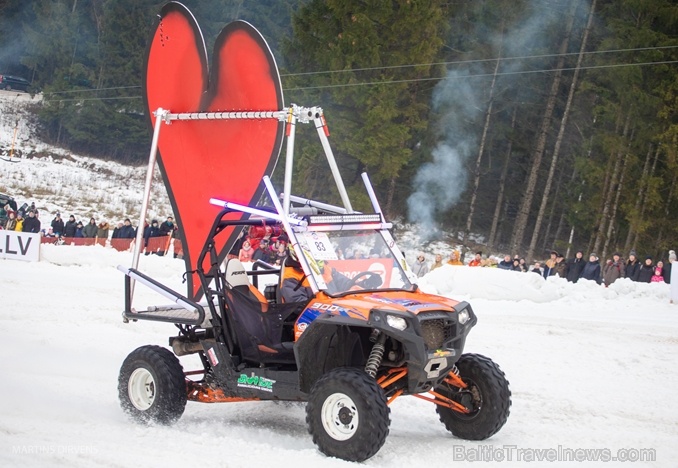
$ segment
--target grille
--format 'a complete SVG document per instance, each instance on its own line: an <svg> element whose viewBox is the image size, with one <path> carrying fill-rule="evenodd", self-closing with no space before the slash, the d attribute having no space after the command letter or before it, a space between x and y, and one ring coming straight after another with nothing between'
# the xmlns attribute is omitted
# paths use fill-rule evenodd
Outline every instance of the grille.
<svg viewBox="0 0 678 468"><path fill-rule="evenodd" d="M431 320L428 320L421 322L422 337L428 350L434 350L442 348L446 338L447 333L445 320L441 319L435 319Z"/></svg>

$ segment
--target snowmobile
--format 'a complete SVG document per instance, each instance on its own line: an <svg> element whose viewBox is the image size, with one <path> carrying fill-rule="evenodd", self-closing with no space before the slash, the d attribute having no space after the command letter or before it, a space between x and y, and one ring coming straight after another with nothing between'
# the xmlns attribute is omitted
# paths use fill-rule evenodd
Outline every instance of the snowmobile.
<svg viewBox="0 0 678 468"><path fill-rule="evenodd" d="M322 454L351 461L364 461L379 452L389 432L391 406L400 397L410 396L432 402L444 427L458 438L483 441L498 432L506 422L511 404L509 384L499 366L485 356L464 353L466 337L478 320L470 304L422 292L415 283L403 255L394 240L367 174L362 176L372 208L369 212L354 211L330 146L323 109L293 105L276 111L220 112L171 112L157 106L149 172L153 170L159 142L164 180L182 217L182 196L173 178L159 131L163 124L190 122L194 129L206 121L230 125L249 120L269 119L279 124L274 131L284 131L288 143L283 195L279 195L267 173L261 179L262 192L250 192L257 203L244 204L222 197L211 197L208 204L189 208L214 215L196 255L191 255L191 229L182 229L186 244L187 279L196 278L183 295L137 269L138 249L132 267L118 267L125 275L124 321L159 321L175 324L177 333L169 338L169 349L155 345L141 346L126 357L119 372L118 390L122 410L139 423L172 424L182 416L187 402L305 401L307 429ZM295 123L314 123L339 194L341 206L291 194ZM286 235L291 255L278 267L260 259L251 265L225 255L242 231L265 232L267 227ZM132 306L135 285L144 285L171 301L170 305L155 305L138 311ZM191 20L182 7L173 2L162 11L162 35L169 35L173 24ZM189 355L199 357L200 369L185 371L178 358ZM252 27L240 21L236 28L258 37ZM150 189L149 175L144 200L145 207ZM180 131L168 124L166 132Z"/></svg>

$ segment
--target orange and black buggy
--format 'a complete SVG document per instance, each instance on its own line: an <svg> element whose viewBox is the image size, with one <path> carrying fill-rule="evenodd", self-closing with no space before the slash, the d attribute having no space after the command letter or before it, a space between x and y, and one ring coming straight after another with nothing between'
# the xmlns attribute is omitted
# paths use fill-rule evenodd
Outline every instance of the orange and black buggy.
<svg viewBox="0 0 678 468"><path fill-rule="evenodd" d="M170 424L180 418L188 401L211 403L263 400L306 402L306 423L315 444L326 455L353 461L364 461L378 452L389 433L390 405L406 395L432 402L444 427L459 438L484 441L500 430L508 418L511 394L504 374L491 359L477 354L463 354L467 335L478 320L469 304L420 291L389 229L368 176L362 176L372 208L370 213L354 211L332 153L322 109L295 106L246 112L184 112L152 99L162 99L146 90L156 121L149 173L160 141L161 168L181 229L189 283L186 295L175 291L138 270L138 251L132 267L119 267L125 274L125 321L153 320L176 324L177 333L169 339L169 349L154 345L138 347L123 362L119 376L119 397L123 410L138 422ZM238 174L219 174L224 190L200 206L191 199L190 214L183 202L180 184L172 175L166 145L177 144L177 139L157 137L164 123L168 132L178 132L182 138L192 138L191 131L205 121L226 126L249 120L272 119L277 148L263 152L278 157L285 132L287 147L283 194L275 190L268 176L274 164L264 164L259 191L252 191L252 203L242 203L242 197L232 200L227 189L237 182ZM314 123L334 179L340 204L311 200L291 195L295 123ZM242 233L275 233L287 241L289 254L279 266L262 260L247 264L226 255ZM158 30L174 40L167 47L180 42L182 21L194 22L182 5L171 3L163 9ZM172 301L170 305L160 305L137 311L133 306L134 285L143 285ZM199 249L191 251L200 223L189 221L196 210L214 220L206 224ZM239 37L234 31L263 40L249 24L240 22L226 26L229 37ZM202 368L185 372L178 357L197 354ZM147 62L152 66L153 44ZM144 207L150 191L147 183ZM245 126L247 132L259 131Z"/></svg>

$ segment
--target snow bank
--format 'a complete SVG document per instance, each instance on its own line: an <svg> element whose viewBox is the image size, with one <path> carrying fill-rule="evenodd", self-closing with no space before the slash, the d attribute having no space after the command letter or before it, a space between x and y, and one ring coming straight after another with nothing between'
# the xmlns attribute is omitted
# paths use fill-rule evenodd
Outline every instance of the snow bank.
<svg viewBox="0 0 678 468"><path fill-rule="evenodd" d="M607 288L592 281L582 280L576 283L571 283L562 278L552 277L546 279L535 273L525 273L503 270L496 268L483 268L445 265L434 270L419 280L419 284L423 291L457 298L517 301L527 301L542 303L555 301L578 302L602 299L609 300L634 298L645 299L653 299L669 302L669 285L662 283L637 283L627 279L620 279Z"/></svg>

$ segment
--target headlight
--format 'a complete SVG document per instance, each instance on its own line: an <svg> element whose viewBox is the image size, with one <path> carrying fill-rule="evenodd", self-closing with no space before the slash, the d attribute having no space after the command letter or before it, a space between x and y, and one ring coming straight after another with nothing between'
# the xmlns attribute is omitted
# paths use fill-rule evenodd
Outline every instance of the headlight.
<svg viewBox="0 0 678 468"><path fill-rule="evenodd" d="M387 324L391 327L401 331L405 330L407 327L407 323L405 319L404 318L392 315L386 315L386 318Z"/></svg>
<svg viewBox="0 0 678 468"><path fill-rule="evenodd" d="M458 313L458 319L459 323L463 325L467 323L470 319L470 315L466 309L464 309Z"/></svg>

